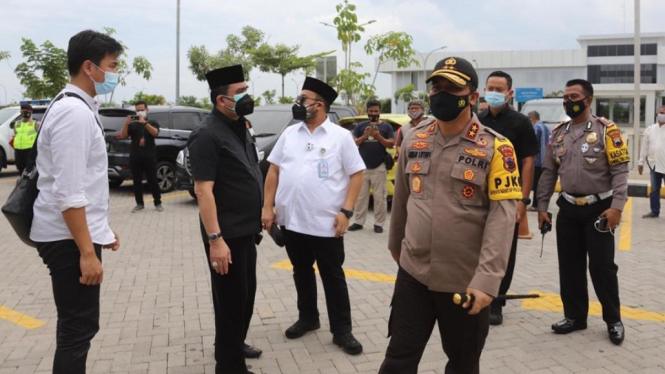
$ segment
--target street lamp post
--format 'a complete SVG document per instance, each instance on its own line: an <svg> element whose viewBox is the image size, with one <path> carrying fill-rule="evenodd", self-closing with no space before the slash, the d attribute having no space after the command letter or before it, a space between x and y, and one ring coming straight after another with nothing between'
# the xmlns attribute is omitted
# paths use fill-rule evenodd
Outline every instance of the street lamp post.
<svg viewBox="0 0 665 374"><path fill-rule="evenodd" d="M4 91L5 95L5 105L7 105L8 104L7 93L6 87L4 85L0 84L0 87L2 87Z"/></svg>
<svg viewBox="0 0 665 374"><path fill-rule="evenodd" d="M175 105L179 105L179 101L180 95L179 93L180 89L180 76L179 72L180 68L180 0L177 0L177 19L176 42L176 90Z"/></svg>
<svg viewBox="0 0 665 374"><path fill-rule="evenodd" d="M298 90L299 92L298 88L299 86L297 82L294 78L292 78L290 79L294 82L295 88L295 95L297 98L298 94Z"/></svg>
<svg viewBox="0 0 665 374"><path fill-rule="evenodd" d="M433 52L445 49L448 46L441 46L443 47L436 48L429 52L423 61L423 65L424 79L427 80L427 72L426 65L427 61ZM425 92L427 92L427 86L425 86ZM422 58L422 53L421 55L421 60Z"/></svg>

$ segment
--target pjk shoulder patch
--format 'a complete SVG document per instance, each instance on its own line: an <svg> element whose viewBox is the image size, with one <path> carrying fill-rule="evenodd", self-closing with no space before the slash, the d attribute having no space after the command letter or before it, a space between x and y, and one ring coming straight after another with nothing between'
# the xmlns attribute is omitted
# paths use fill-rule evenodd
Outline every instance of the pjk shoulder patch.
<svg viewBox="0 0 665 374"><path fill-rule="evenodd" d="M630 162L630 158L626 144L618 127L614 124L613 124L607 128L606 137L606 150L605 150L609 165L615 165Z"/></svg>
<svg viewBox="0 0 665 374"><path fill-rule="evenodd" d="M522 198L522 192L520 175L516 164L515 151L510 141L506 139L502 140L496 139L494 143L494 154L490 166L490 171L488 177L489 191L489 198L496 201L501 200L518 200Z"/></svg>

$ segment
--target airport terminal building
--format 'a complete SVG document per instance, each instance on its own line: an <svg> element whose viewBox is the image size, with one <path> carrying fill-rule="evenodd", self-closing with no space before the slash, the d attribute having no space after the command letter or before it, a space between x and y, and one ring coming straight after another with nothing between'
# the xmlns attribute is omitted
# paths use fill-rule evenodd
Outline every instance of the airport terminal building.
<svg viewBox="0 0 665 374"><path fill-rule="evenodd" d="M580 49L561 50L462 52L444 50L432 53L428 58L425 52L414 57L421 62L419 67L414 65L401 69L392 60L379 66L379 72L391 74L391 93L411 83L420 92L425 91L425 79L438 60L451 56L459 56L472 62L477 67L480 83L479 92L483 95L484 83L488 74L496 70L503 70L512 76L516 107L529 100L549 96L561 96L566 82L571 79L582 78L589 80L594 85L595 97L592 109L595 114L609 118L622 127L632 126L634 95L634 34L604 35L582 36L577 39L580 45ZM660 105L665 105L665 33L646 33L641 35L641 119L642 127L654 123L656 108ZM406 113L405 102L393 103L393 113Z"/></svg>

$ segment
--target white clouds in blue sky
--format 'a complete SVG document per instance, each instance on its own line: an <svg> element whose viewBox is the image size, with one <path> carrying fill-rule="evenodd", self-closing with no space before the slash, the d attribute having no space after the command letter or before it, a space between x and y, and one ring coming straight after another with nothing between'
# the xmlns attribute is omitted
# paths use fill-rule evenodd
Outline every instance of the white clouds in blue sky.
<svg viewBox="0 0 665 374"><path fill-rule="evenodd" d="M378 20L367 28L367 36L389 31L406 31L414 37L414 48L427 52L444 44L448 51L497 50L569 49L580 47L575 39L581 35L633 33L633 0L484 0L470 1L448 0L354 0L360 21ZM152 62L155 70L149 82L132 75L127 85L116 90L116 101L131 99L137 91L160 94L173 102L175 95L175 68L176 0L151 0L102 2L94 0L34 0L30 1L0 0L0 50L11 52L13 58L0 64L0 83L6 88L9 101L19 100L23 91L12 70L22 60L20 49L22 37L31 38L37 45L49 39L61 48L66 48L69 37L84 29L116 28L117 37L129 47L129 56L143 55ZM198 81L188 69L187 50L191 45L204 45L212 52L225 46L226 36L230 33L238 34L244 25L250 25L265 32L271 43L300 44L303 55L336 49L339 62L344 58L334 29L323 26L319 22L331 22L335 15L335 6L342 0L294 0L284 1L262 0L227 1L199 0L181 0L181 95L207 96L207 84ZM665 0L642 0L642 32L665 32ZM256 94L272 89L280 90L280 76L256 71L252 72L253 81L250 85ZM368 71L373 71L374 58L365 55L363 48L366 37L353 47L352 57L363 64ZM376 86L381 97L391 97L389 76L379 75ZM286 95L294 96L296 83L302 84L304 78L302 73L286 77ZM5 103L4 92L0 86L0 103Z"/></svg>

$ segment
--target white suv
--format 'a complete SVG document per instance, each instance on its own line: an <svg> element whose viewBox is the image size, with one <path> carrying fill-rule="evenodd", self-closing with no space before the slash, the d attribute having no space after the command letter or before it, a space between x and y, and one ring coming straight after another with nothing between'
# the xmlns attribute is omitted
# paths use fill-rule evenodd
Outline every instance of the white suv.
<svg viewBox="0 0 665 374"><path fill-rule="evenodd" d="M13 106L0 109L0 171L9 165L15 163L14 149L8 144L14 135L14 124L16 121L21 119L20 110L20 106ZM46 109L46 106L33 106L33 119L39 121L42 117Z"/></svg>

